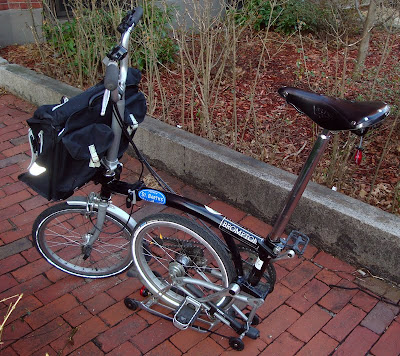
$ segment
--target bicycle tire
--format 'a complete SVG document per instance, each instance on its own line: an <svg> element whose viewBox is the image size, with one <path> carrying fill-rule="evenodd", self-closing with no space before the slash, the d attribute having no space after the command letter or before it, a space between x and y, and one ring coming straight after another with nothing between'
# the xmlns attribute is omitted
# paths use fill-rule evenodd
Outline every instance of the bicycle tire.
<svg viewBox="0 0 400 356"><path fill-rule="evenodd" d="M145 218L139 222L133 232L132 243L132 254L134 262L141 280L153 295L157 295L166 304L175 308L181 303L185 295L179 288L173 287L167 290L171 283L169 272L172 265L175 271L181 271L182 275L217 284L222 287L228 287L235 276L234 266L221 240L194 222L181 216L169 214L156 214ZM226 308L233 298L224 296L212 301L220 308ZM209 295L214 291L192 283L203 295Z"/></svg>
<svg viewBox="0 0 400 356"><path fill-rule="evenodd" d="M128 269L132 263L129 245L131 233L125 222L107 210L105 221L99 237L94 243L89 257L85 261L82 249L89 232L94 231L97 214L96 207L89 213L85 205L78 206L61 203L48 208L39 215L33 224L32 235L34 244L41 255L51 264L62 271L76 276L90 278L104 278L118 274Z"/></svg>

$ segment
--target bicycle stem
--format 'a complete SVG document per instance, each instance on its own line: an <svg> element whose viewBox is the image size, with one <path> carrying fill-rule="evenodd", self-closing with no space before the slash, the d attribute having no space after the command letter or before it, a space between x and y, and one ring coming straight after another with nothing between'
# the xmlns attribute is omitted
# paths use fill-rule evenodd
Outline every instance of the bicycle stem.
<svg viewBox="0 0 400 356"><path fill-rule="evenodd" d="M283 234L288 223L307 185L310 180L321 157L326 148L330 138L329 130L324 129L317 139L293 187L278 218L275 223L272 231L267 237L270 241L277 242Z"/></svg>

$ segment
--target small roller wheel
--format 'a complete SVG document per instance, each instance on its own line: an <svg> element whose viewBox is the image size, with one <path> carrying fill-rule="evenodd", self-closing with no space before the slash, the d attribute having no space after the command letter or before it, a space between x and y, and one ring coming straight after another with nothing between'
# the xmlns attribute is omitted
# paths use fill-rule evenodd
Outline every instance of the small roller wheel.
<svg viewBox="0 0 400 356"><path fill-rule="evenodd" d="M244 345L243 341L239 338L234 337L230 337L229 340L229 344L231 348L237 351L242 351L244 349Z"/></svg>
<svg viewBox="0 0 400 356"><path fill-rule="evenodd" d="M251 323L252 326L255 326L260 324L260 318L256 315L254 315L254 316ZM249 317L250 313L248 313L250 312L246 313L246 316Z"/></svg>
<svg viewBox="0 0 400 356"><path fill-rule="evenodd" d="M131 298L127 297L124 299L124 303L127 308L131 310L135 310L139 307L139 303L135 300Z"/></svg>

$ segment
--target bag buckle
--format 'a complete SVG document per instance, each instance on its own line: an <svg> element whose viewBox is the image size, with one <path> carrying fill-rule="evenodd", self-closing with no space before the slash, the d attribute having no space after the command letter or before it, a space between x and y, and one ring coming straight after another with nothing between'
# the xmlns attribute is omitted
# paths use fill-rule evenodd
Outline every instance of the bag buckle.
<svg viewBox="0 0 400 356"><path fill-rule="evenodd" d="M99 158L94 144L88 146L90 152L91 158L89 163L89 167L95 168L96 167L100 167L100 160Z"/></svg>

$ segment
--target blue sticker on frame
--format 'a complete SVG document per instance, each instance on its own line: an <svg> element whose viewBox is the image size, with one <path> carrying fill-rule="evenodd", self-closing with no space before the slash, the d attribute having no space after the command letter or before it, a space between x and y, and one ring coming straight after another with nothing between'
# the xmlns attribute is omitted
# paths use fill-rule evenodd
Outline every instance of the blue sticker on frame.
<svg viewBox="0 0 400 356"><path fill-rule="evenodd" d="M166 203L166 198L164 194L163 193L156 190L150 189L144 189L140 191L139 192L139 197L143 200L159 204L161 204L165 205Z"/></svg>

